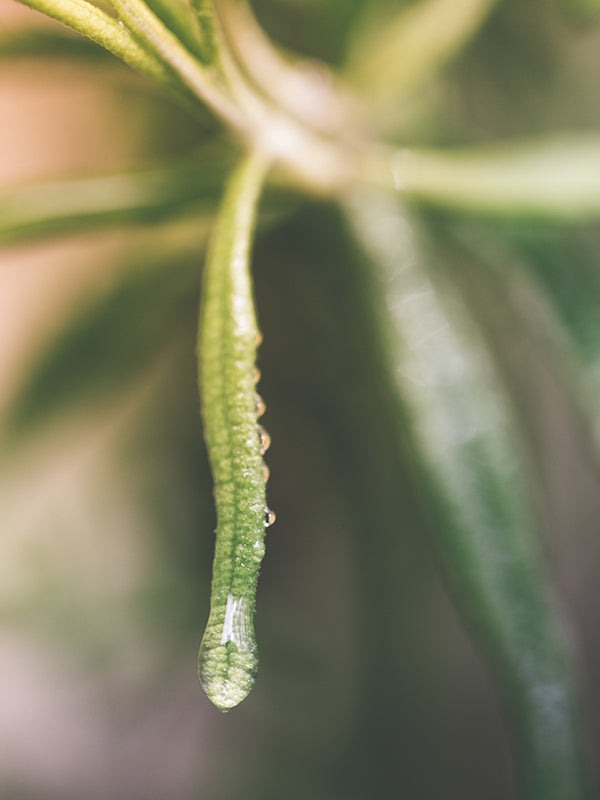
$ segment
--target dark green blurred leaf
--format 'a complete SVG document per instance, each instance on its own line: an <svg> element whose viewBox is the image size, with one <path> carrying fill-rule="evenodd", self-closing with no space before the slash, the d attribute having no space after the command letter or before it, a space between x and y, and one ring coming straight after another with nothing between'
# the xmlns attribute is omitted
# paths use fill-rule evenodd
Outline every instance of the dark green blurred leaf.
<svg viewBox="0 0 600 800"><path fill-rule="evenodd" d="M436 524L436 538L444 571L466 621L489 659L501 687L512 727L519 768L520 787L524 797L581 798L585 796L578 748L573 679L553 606L527 490L529 483L502 389L473 322L447 276L424 268L415 240L415 232L390 198L358 196L350 207L355 227L377 268L373 312L385 307L388 318L382 318L382 334L388 350L390 374L408 411L404 433L414 454L424 500Z"/></svg>
<svg viewBox="0 0 600 800"><path fill-rule="evenodd" d="M91 227L157 222L192 208L199 214L211 214L219 197L223 179L233 159L233 153L225 147L209 145L190 162L160 169L91 177L56 180L17 188L0 196L0 243L10 242L58 233L81 232Z"/></svg>

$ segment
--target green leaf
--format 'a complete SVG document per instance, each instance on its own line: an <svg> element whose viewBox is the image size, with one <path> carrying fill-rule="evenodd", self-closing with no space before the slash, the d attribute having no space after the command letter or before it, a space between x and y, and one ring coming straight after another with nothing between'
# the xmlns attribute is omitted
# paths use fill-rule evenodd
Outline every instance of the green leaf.
<svg viewBox="0 0 600 800"><path fill-rule="evenodd" d="M527 490L528 482L518 441L502 389L469 313L441 271L428 271L422 266L412 225L388 196L358 196L351 202L350 211L355 230L374 261L375 277L371 290L378 301L372 312L380 316L391 379L399 392L404 434L414 456L424 500L436 525L436 539L444 572L464 617L496 674L512 725L523 797L558 800L584 798L573 686L566 650L555 615Z"/></svg>
<svg viewBox="0 0 600 800"><path fill-rule="evenodd" d="M232 153L224 146L207 146L188 162L162 168L100 176L47 181L15 189L0 196L0 244L59 233L79 232L93 227L150 222L166 219L191 207L200 212L210 212L218 199L224 177L232 159Z"/></svg>
<svg viewBox="0 0 600 800"><path fill-rule="evenodd" d="M262 458L265 446L257 420L259 413L256 394L255 357L260 334L256 322L249 268L249 252L255 221L257 201L267 165L258 155L244 160L230 179L212 238L206 266L198 345L200 387L205 436L212 470L218 523L214 562L210 614L199 653L199 677L207 695L219 709L226 711L241 702L252 688L258 666L253 620L256 585L264 550L264 532L269 516L266 501L264 466Z"/></svg>
<svg viewBox="0 0 600 800"><path fill-rule="evenodd" d="M350 62L349 74L365 93L367 99L383 102L397 101L399 96L415 89L461 49L482 24L496 0L419 0L400 10L395 18L378 20L377 28L364 23L360 26L359 33Z"/></svg>
<svg viewBox="0 0 600 800"><path fill-rule="evenodd" d="M600 215L600 139L595 135L575 136L476 148L444 153L413 150L399 151L392 159L396 187L405 197L437 206L478 214L512 216L532 216L565 219L583 219Z"/></svg>

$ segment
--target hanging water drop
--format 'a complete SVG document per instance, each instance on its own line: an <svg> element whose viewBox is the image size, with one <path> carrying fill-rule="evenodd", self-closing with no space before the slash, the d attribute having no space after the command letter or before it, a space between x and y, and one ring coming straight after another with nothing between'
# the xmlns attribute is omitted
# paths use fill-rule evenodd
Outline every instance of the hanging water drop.
<svg viewBox="0 0 600 800"><path fill-rule="evenodd" d="M271 438L267 431L259 424L258 428L260 440L261 455L264 455L269 448L271 444Z"/></svg>
<svg viewBox="0 0 600 800"><path fill-rule="evenodd" d="M266 409L266 405L262 397L257 393L255 394L256 404L256 408L257 418L259 418L265 413Z"/></svg>
<svg viewBox="0 0 600 800"><path fill-rule="evenodd" d="M265 507L265 528L269 527L276 521L276 516L275 512L268 507Z"/></svg>

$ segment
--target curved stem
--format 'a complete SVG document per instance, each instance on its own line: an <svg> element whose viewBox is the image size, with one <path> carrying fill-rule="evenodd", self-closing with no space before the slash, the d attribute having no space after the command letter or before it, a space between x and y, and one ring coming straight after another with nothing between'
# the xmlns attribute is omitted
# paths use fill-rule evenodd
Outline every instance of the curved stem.
<svg viewBox="0 0 600 800"><path fill-rule="evenodd" d="M84 0L21 0L22 3L64 24L95 42L140 72L161 83L173 84L173 79L169 72L161 62L143 48L134 38L128 29L118 23L120 22Z"/></svg>
<svg viewBox="0 0 600 800"><path fill-rule="evenodd" d="M315 61L286 55L271 42L256 19L248 0L215 0L215 7L225 34L239 63L264 94L268 95L278 106L320 133L340 135L346 135L357 127L355 103L351 101L349 92L343 88L326 65Z"/></svg>
<svg viewBox="0 0 600 800"><path fill-rule="evenodd" d="M150 45L160 60L171 68L187 88L210 107L222 120L239 133L244 134L248 128L242 114L223 89L219 87L207 68L201 64L163 24L141 0L113 0L113 4L120 16L134 34Z"/></svg>

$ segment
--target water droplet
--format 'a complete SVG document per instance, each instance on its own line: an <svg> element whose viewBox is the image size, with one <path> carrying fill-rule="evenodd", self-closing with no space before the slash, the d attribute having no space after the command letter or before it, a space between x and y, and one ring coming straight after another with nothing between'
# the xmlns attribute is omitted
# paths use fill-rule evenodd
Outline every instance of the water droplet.
<svg viewBox="0 0 600 800"><path fill-rule="evenodd" d="M259 418L265 413L266 409L266 405L262 397L257 393L255 393L256 406L257 418Z"/></svg>
<svg viewBox="0 0 600 800"><path fill-rule="evenodd" d="M255 366L253 369L253 380L254 384L256 384L260 381L261 377L261 373L259 369Z"/></svg>
<svg viewBox="0 0 600 800"><path fill-rule="evenodd" d="M265 507L265 527L270 527L274 523L276 519L276 515L274 511L267 507Z"/></svg>
<svg viewBox="0 0 600 800"><path fill-rule="evenodd" d="M270 471L269 467L265 464L263 464L263 473L265 484L268 482L270 475Z"/></svg>
<svg viewBox="0 0 600 800"><path fill-rule="evenodd" d="M262 344L263 340L263 336L261 332L257 330L255 341L256 347L258 347Z"/></svg>
<svg viewBox="0 0 600 800"><path fill-rule="evenodd" d="M269 448L271 444L271 438L267 431L259 424L258 429L260 440L260 447L261 455L264 455Z"/></svg>

